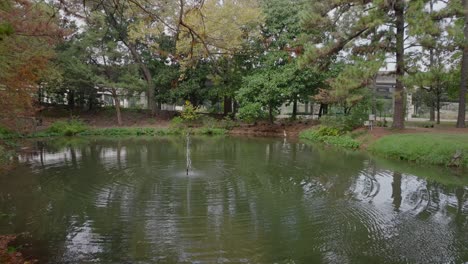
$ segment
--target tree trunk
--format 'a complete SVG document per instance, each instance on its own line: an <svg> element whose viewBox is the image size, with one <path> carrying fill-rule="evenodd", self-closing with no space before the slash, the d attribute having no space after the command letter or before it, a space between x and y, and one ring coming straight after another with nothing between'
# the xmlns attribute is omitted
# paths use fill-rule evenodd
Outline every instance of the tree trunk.
<svg viewBox="0 0 468 264"><path fill-rule="evenodd" d="M371 111L373 115L377 116L377 101L376 97L377 91L377 76L376 74L373 78L372 83L372 109Z"/></svg>
<svg viewBox="0 0 468 264"><path fill-rule="evenodd" d="M461 78L459 94L459 103L457 123L456 128L465 128L466 108L466 95L467 91L468 73L468 0L462 0L463 5L464 9L464 42L462 60L461 74Z"/></svg>
<svg viewBox="0 0 468 264"><path fill-rule="evenodd" d="M236 100L234 98L233 103L233 115L237 114L238 108L238 104Z"/></svg>
<svg viewBox="0 0 468 264"><path fill-rule="evenodd" d="M435 121L435 109L434 105L431 105L430 108L430 121L433 121L431 122Z"/></svg>
<svg viewBox="0 0 468 264"><path fill-rule="evenodd" d="M224 116L226 116L231 113L233 112L232 105L232 98L228 96L225 96L224 99Z"/></svg>
<svg viewBox="0 0 468 264"><path fill-rule="evenodd" d="M147 97L148 109L150 109L153 115L154 114L155 114L160 107L160 106L156 104L155 99L155 95L154 86L151 73L148 68L146 64L142 61L140 54L139 55L137 51L135 45L129 42L127 45L132 55L133 59L137 62L141 69L145 80L147 84L147 92L146 90Z"/></svg>
<svg viewBox="0 0 468 264"><path fill-rule="evenodd" d="M119 126L123 125L122 124L121 114L120 103L120 98L119 100L118 95L113 93L114 104L117 116L117 121Z"/></svg>
<svg viewBox="0 0 468 264"><path fill-rule="evenodd" d="M273 109L270 105L269 107L269 118L270 124L273 124L274 123L273 110Z"/></svg>
<svg viewBox="0 0 468 264"><path fill-rule="evenodd" d="M296 120L297 114L297 100L296 96L293 100L293 105L292 116L292 120Z"/></svg>
<svg viewBox="0 0 468 264"><path fill-rule="evenodd" d="M429 67L432 69L434 66L434 47L430 47L429 50L429 57L430 63ZM432 102L432 104L430 106L430 121L435 121L435 109L434 102ZM433 2L431 1L429 2L430 6L430 14L434 13L433 12ZM429 87L429 91L432 92L434 91L432 85Z"/></svg>
<svg viewBox="0 0 468 264"><path fill-rule="evenodd" d="M393 124L393 128L402 129L404 128L404 113L405 115L404 106L404 89L402 80L404 76L404 33L405 29L404 18L405 0L396 0L394 8L396 19L395 26L396 24L396 83L394 95L394 103Z"/></svg>
<svg viewBox="0 0 468 264"><path fill-rule="evenodd" d="M75 95L73 90L70 90L68 93L67 99L69 108L71 112L74 109L75 105Z"/></svg>
<svg viewBox="0 0 468 264"><path fill-rule="evenodd" d="M437 124L440 124L440 111L441 107L440 102L440 94L437 94L436 102L437 118Z"/></svg>

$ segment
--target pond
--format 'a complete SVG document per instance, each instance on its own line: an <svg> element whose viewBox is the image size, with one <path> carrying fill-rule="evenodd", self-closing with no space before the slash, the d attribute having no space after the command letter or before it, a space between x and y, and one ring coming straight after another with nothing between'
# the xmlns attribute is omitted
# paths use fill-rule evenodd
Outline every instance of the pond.
<svg viewBox="0 0 468 264"><path fill-rule="evenodd" d="M43 263L442 263L460 263L468 261L468 177L462 172L456 173L440 168L401 164L373 158L361 153L346 152L284 139L217 137L193 138L189 144L190 152L187 157L187 143L184 137L163 138L89 139L76 138L34 142L36 151L21 156L19 167L0 176L0 234L28 232L37 257ZM187 176L187 162L191 162L191 168Z"/></svg>

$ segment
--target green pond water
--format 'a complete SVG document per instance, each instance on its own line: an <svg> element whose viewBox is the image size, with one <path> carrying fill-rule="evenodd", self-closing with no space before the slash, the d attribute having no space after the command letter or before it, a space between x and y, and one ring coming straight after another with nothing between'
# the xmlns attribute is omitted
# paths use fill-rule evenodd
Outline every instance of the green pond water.
<svg viewBox="0 0 468 264"><path fill-rule="evenodd" d="M0 174L0 234L26 233L31 247L30 253L44 263L462 263L468 261L468 177L465 172L454 172L442 168L421 166L375 159L366 155L281 139L220 137L191 138L188 151L185 137L162 138L92 139L58 139L34 142L31 152L19 156L19 166L11 172ZM187 177L187 162L192 164Z"/></svg>

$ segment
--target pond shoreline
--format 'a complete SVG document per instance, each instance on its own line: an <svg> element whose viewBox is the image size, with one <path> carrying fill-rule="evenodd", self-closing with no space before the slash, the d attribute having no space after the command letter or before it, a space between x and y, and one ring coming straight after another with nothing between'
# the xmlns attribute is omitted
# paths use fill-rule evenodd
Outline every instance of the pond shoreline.
<svg viewBox="0 0 468 264"><path fill-rule="evenodd" d="M418 128L410 128L402 130L393 130L389 128L376 127L371 131L361 128L341 136L327 137L335 140L317 140L303 135L317 127L318 122L313 120L302 120L293 122L269 124L270 123L240 124L228 129L223 128L199 126L195 127L178 127L162 126L140 127L131 126L111 127L90 127L85 131L72 135L42 131L26 135L17 134L1 138L0 140L14 141L18 140L76 136L82 137L93 136L119 137L134 136L163 136L184 135L189 132L194 135L215 136L224 135L246 137L277 137L301 139L326 145L363 151L386 158L416 163L421 165L428 164L449 167L468 167L468 155L465 150L460 153L456 147L445 153L445 157L436 157L431 160L406 157L418 155L410 151L400 152L406 148L401 147L400 151L390 153L384 149L375 147L382 141L386 141L391 146L397 144L398 135L414 135L414 140L420 136L430 137L431 142L436 141L434 149L437 153L437 146L444 146L443 142L438 144L436 137L445 135L452 137L452 141L463 143L468 134L466 129L450 130L434 130ZM4 172L14 168L14 160L4 158L0 164L0 171ZM18 145L15 152L20 153L27 150L21 149ZM455 159L452 163L451 157ZM353 140L352 144L347 144ZM418 147L413 151L418 151Z"/></svg>
<svg viewBox="0 0 468 264"><path fill-rule="evenodd" d="M348 133L329 136L320 135L317 129L305 130L300 134L300 138L314 142L317 142L341 148L359 150L385 158L400 161L413 163L421 165L432 165L464 169L468 167L468 129L455 129L435 130L420 128L412 128L401 130L395 130L388 128L377 127L371 131L361 128Z"/></svg>

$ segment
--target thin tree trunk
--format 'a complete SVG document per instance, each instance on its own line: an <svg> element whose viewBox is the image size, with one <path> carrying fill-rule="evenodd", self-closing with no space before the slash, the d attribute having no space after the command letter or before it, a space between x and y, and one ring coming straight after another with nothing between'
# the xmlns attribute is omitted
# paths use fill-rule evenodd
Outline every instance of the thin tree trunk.
<svg viewBox="0 0 468 264"><path fill-rule="evenodd" d="M234 98L233 103L233 113L234 115L237 114L238 108L238 104L236 100Z"/></svg>
<svg viewBox="0 0 468 264"><path fill-rule="evenodd" d="M270 105L269 108L269 120L272 125L274 123L273 110L273 109Z"/></svg>
<svg viewBox="0 0 468 264"><path fill-rule="evenodd" d="M135 45L129 42L128 41L127 45L135 61L137 62L141 69L145 80L147 84L147 92L146 90L147 97L148 109L150 109L153 115L154 114L155 114L160 107L160 105L157 105L155 101L155 94L153 81L151 73L146 65L141 58L140 54L137 51Z"/></svg>
<svg viewBox="0 0 468 264"><path fill-rule="evenodd" d="M70 121L73 117L73 113L75 106L75 95L73 90L70 90L67 95L68 106L69 112L69 119Z"/></svg>
<svg viewBox="0 0 468 264"><path fill-rule="evenodd" d="M440 124L440 107L441 109L440 100L440 95L438 92L437 96L436 101L437 119L437 124Z"/></svg>
<svg viewBox="0 0 468 264"><path fill-rule="evenodd" d="M227 116L228 114L233 112L232 105L232 98L228 96L225 96L224 99L224 116Z"/></svg>
<svg viewBox="0 0 468 264"><path fill-rule="evenodd" d="M296 120L297 114L297 98L294 98L293 101L293 105L292 116L292 120Z"/></svg>
<svg viewBox="0 0 468 264"><path fill-rule="evenodd" d="M310 110L312 119L314 119L314 109L315 111L314 106L315 104L311 102L310 103Z"/></svg>
<svg viewBox="0 0 468 264"><path fill-rule="evenodd" d="M463 5L464 9L464 42L462 59L461 78L459 94L459 103L457 123L456 128L465 128L466 108L466 95L467 91L468 73L468 0L462 0Z"/></svg>
<svg viewBox="0 0 468 264"><path fill-rule="evenodd" d="M377 75L375 75L372 80L372 110L371 110L373 115L376 116L377 116L377 101L376 97L377 91Z"/></svg>
<svg viewBox="0 0 468 264"><path fill-rule="evenodd" d="M396 19L396 80L394 104L393 123L393 128L402 129L404 128L404 117L405 113L404 108L404 88L402 80L404 76L404 37L405 25L404 18L405 0L396 0L394 8Z"/></svg>
<svg viewBox="0 0 468 264"><path fill-rule="evenodd" d="M432 105L430 107L430 121L434 122L435 120L435 107L436 106Z"/></svg>
<svg viewBox="0 0 468 264"><path fill-rule="evenodd" d="M431 47L429 49L430 68L432 69L434 66L434 49L435 48ZM430 121L434 122L435 120L435 106L433 101L432 104L430 106ZM430 2L430 14L432 14L433 10L433 4L431 0ZM432 85L429 87L429 91L432 92L434 91Z"/></svg>
<svg viewBox="0 0 468 264"><path fill-rule="evenodd" d="M112 93L114 101L114 104L117 116L117 121L119 126L123 125L122 124L121 112L120 105L120 99L119 99L117 94L116 93Z"/></svg>

